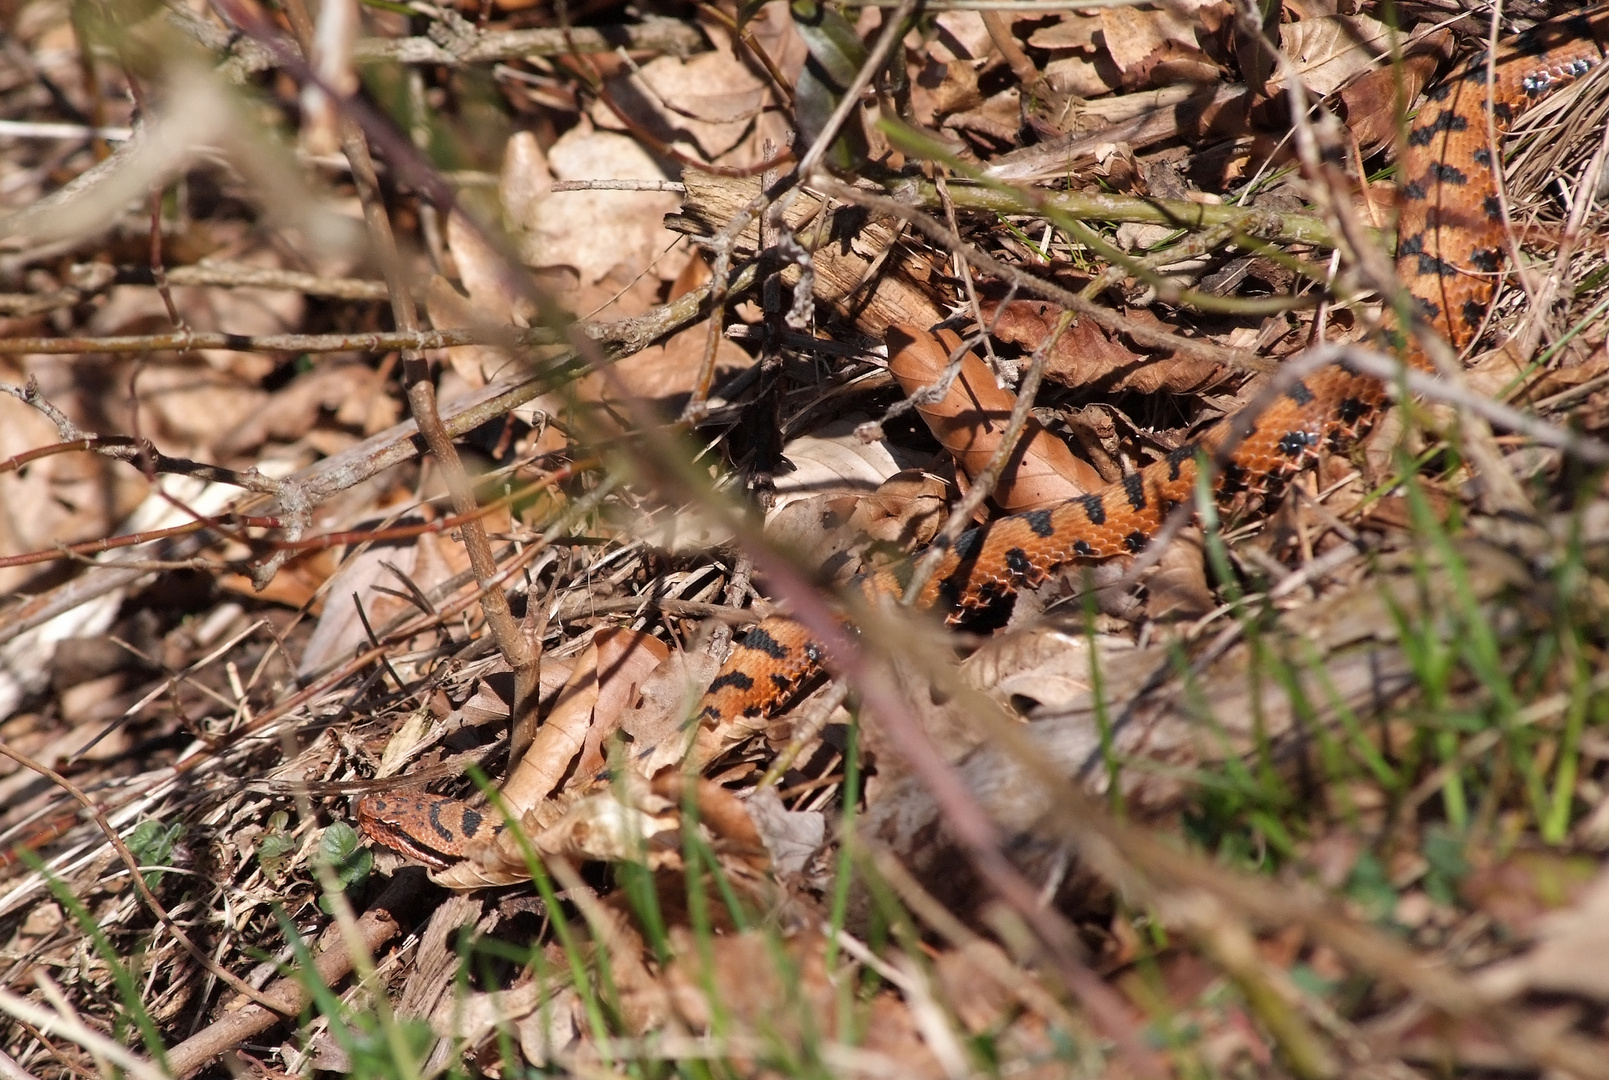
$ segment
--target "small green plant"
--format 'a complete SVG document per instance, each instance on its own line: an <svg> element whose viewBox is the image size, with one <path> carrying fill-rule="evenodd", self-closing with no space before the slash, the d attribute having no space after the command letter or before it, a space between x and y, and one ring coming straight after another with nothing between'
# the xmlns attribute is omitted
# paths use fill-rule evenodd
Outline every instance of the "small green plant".
<svg viewBox="0 0 1609 1080"><path fill-rule="evenodd" d="M343 890L363 884L369 877L373 864L372 852L364 845L355 829L345 822L337 821L325 829L319 843L318 856L320 861L330 867ZM329 896L320 898L320 908L333 915L333 908Z"/></svg>
<svg viewBox="0 0 1609 1080"><path fill-rule="evenodd" d="M276 879L282 876L298 846L296 839L287 830L289 815L284 811L277 811L270 817L267 829L257 841L256 856L266 876Z"/></svg>
<svg viewBox="0 0 1609 1080"><path fill-rule="evenodd" d="M1434 901L1445 906L1451 906L1457 903L1459 882L1469 873L1470 868L1465 855L1465 844L1463 838L1445 826L1436 825L1427 829L1422 842L1422 851L1428 865L1425 880L1425 890Z"/></svg>
<svg viewBox="0 0 1609 1080"><path fill-rule="evenodd" d="M1355 863L1343 890L1345 895L1359 907L1364 917L1376 923L1383 923L1391 917L1396 907L1398 893L1391 881L1385 864L1372 852L1364 852Z"/></svg>
<svg viewBox="0 0 1609 1080"><path fill-rule="evenodd" d="M157 867L171 865L171 858L174 847L184 831L183 825L178 823L166 826L152 819L147 819L138 823L125 838L125 843L140 865ZM156 890L165 875L162 869L143 870L142 876L148 889Z"/></svg>

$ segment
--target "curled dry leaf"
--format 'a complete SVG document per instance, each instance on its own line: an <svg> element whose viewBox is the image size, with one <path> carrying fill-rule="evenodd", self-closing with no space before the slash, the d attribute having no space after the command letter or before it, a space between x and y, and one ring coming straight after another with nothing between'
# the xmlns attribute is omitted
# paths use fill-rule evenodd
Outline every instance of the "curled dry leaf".
<svg viewBox="0 0 1609 1080"><path fill-rule="evenodd" d="M1339 95L1346 108L1347 127L1365 155L1390 144L1397 137L1399 116L1403 110L1403 103L1415 101L1440 64L1450 56L1454 41L1451 29L1443 29L1418 42L1400 64L1388 64L1370 69L1345 84Z"/></svg>
<svg viewBox="0 0 1609 1080"><path fill-rule="evenodd" d="M821 426L819 433L793 439L782 448L786 471L779 469L774 483L775 499L765 518L766 535L783 544L807 565L834 573L836 559L856 542L855 527L848 524L850 517L891 477L899 474L912 456L881 440L868 443L854 434L857 424L852 417Z"/></svg>
<svg viewBox="0 0 1609 1080"><path fill-rule="evenodd" d="M611 862L644 861L650 870L681 866L681 845L673 838L679 835L682 824L681 805L647 791L640 783L628 781L624 799L619 783L573 803L559 820L532 837L533 846L542 855L559 855L573 860Z"/></svg>
<svg viewBox="0 0 1609 1080"><path fill-rule="evenodd" d="M1150 618L1160 620L1197 618L1212 610L1217 605L1206 577L1203 537L1200 528L1192 526L1179 531L1163 551L1156 566L1146 577L1146 613Z"/></svg>
<svg viewBox="0 0 1609 1080"><path fill-rule="evenodd" d="M773 787L755 789L746 801L747 811L769 855L774 872L784 878L802 873L815 853L827 839L826 813L820 810L800 811L788 810Z"/></svg>
<svg viewBox="0 0 1609 1080"><path fill-rule="evenodd" d="M535 1069L545 1069L560 1055L570 1055L579 1043L588 1019L587 1004L573 987L566 986L554 993L551 1003L543 1002L544 1007L534 1009L514 1023L522 1053L527 1063ZM482 1066L487 1075L494 1075L491 1062Z"/></svg>
<svg viewBox="0 0 1609 1080"><path fill-rule="evenodd" d="M719 661L706 652L678 652L672 653L640 686L640 701L621 716L618 729L632 739L630 751L638 772L650 775L667 766L680 765L695 734L702 737L704 728L685 723L719 666ZM651 752L645 759L635 757L651 747Z"/></svg>
<svg viewBox="0 0 1609 1080"><path fill-rule="evenodd" d="M1068 409L1063 412L1062 419L1084 459L1090 462L1106 483L1116 482L1124 473L1114 410L1108 406L1092 404L1081 409Z"/></svg>
<svg viewBox="0 0 1609 1080"><path fill-rule="evenodd" d="M1333 15L1280 24L1281 47L1296 74L1310 92L1318 96L1328 96L1349 80L1378 65L1389 50L1391 31L1385 24L1362 15ZM1278 72L1268 85L1275 90L1283 85L1283 78Z"/></svg>
<svg viewBox="0 0 1609 1080"><path fill-rule="evenodd" d="M925 422L954 458L961 472L969 478L979 475L999 448L999 437L1016 402L1012 394L999 388L987 366L969 351L963 359L961 373L941 401L917 406ZM1014 456L993 495L994 503L1007 513L1050 505L1100 487L1100 476L1030 418ZM948 330L936 335L909 324L892 328L887 334L890 370L907 394L937 383L961 339Z"/></svg>
<svg viewBox="0 0 1609 1080"><path fill-rule="evenodd" d="M537 733L531 746L503 789L503 796L513 808L529 810L551 795L566 776L574 775L585 784L605 768L604 740L615 730L624 712L635 700L639 686L667 659L670 650L653 635L621 628L600 629L577 660L567 684Z"/></svg>
<svg viewBox="0 0 1609 1080"><path fill-rule="evenodd" d="M853 434L857 424L851 419L821 426L818 434L798 437L787 442L783 449L786 471L779 469L774 484L776 496L767 521L792 503L818 495L863 497L900 470L903 464L887 441L865 442Z"/></svg>
<svg viewBox="0 0 1609 1080"><path fill-rule="evenodd" d="M712 848L724 870L753 884L771 871L769 851L746 805L735 793L718 783L704 778L690 779L682 768L670 767L652 776L651 785L652 793L673 803L685 813L690 806L701 828L706 831Z"/></svg>
<svg viewBox="0 0 1609 1080"><path fill-rule="evenodd" d="M1067 84L1068 92L1078 83L1110 89L1138 90L1149 86L1174 86L1188 82L1215 82L1219 74L1217 65L1203 53L1197 40L1201 22L1167 4L1144 10L1133 6L1102 7L1094 17L1067 20L1065 30L1034 39L1056 41L1057 47L1078 49L1073 57L1061 57L1047 66L1045 75L1054 84Z"/></svg>
<svg viewBox="0 0 1609 1080"><path fill-rule="evenodd" d="M650 869L667 863L680 863L680 844L656 845L655 838L680 829L678 807L650 792L645 778L630 771L591 794L568 803L559 813L549 806L537 806L520 815L518 807L513 807L519 828L503 828L470 849L470 858L431 874L431 880L451 890L505 885L529 879L530 875L521 836L538 857L558 856L579 861L639 861L646 855Z"/></svg>
<svg viewBox="0 0 1609 1080"><path fill-rule="evenodd" d="M851 496L822 494L791 502L785 508L769 516L765 528L766 537L804 566L816 568L828 580L842 580L842 572L853 561L851 557L858 541L856 529L849 523L861 501Z"/></svg>
<svg viewBox="0 0 1609 1080"><path fill-rule="evenodd" d="M715 48L684 59L673 56L659 56L636 70L624 70L609 81L615 106L625 111L639 128L697 160L743 166L762 162L761 141L769 137L775 146L784 144L787 123L773 110L774 122L757 125L767 107L777 104L770 85L734 55L726 32L708 27ZM625 125L601 99L593 107L591 116L600 128L623 130Z"/></svg>
<svg viewBox="0 0 1609 1080"><path fill-rule="evenodd" d="M1098 16L1100 27L1100 44L1120 71L1127 73L1142 64L1170 40L1195 44L1194 27L1182 20L1174 20L1163 6L1144 11L1127 5L1100 8Z"/></svg>
<svg viewBox="0 0 1609 1080"><path fill-rule="evenodd" d="M992 639L986 642L961 664L961 672L967 684L992 696L1003 705L1013 706L1015 701L1029 702L1042 708L1054 710L1078 700L1088 693L1091 679L1090 637L1051 628L1039 628ZM1105 652L1115 642L1102 638L1103 662Z"/></svg>
<svg viewBox="0 0 1609 1080"><path fill-rule="evenodd" d="M648 780L633 770L600 786L595 792L570 803L556 816L535 807L521 817L520 828L536 854L580 861L639 862L656 871L683 869L681 830L694 820L707 847L717 856L727 882L753 898L769 894L769 853L745 806L734 794L713 781L697 779L690 790L679 765ZM529 875L518 839L508 830L497 834L473 853L473 859L432 876L437 882L454 888L518 881Z"/></svg>
<svg viewBox="0 0 1609 1080"><path fill-rule="evenodd" d="M431 1027L438 1037L458 1040L474 1046L503 1025L521 1020L535 1011L551 1012L554 1000L572 991L555 981L533 979L507 990L477 993L449 993L444 996L429 1017Z"/></svg>
<svg viewBox="0 0 1609 1080"><path fill-rule="evenodd" d="M1129 349L1121 339L1114 339L1090 320L1078 319L1065 331L1047 357L1046 377L1067 386L1115 392L1197 394L1214 387L1226 376L1223 368L1216 363L1174 356L1153 359ZM1059 310L1049 303L1037 301L1014 301L993 313L996 337L1030 350L1041 344L1059 319ZM1161 325L1147 309L1126 310L1125 315L1133 319Z"/></svg>
<svg viewBox="0 0 1609 1080"><path fill-rule="evenodd" d="M856 502L849 521L851 531L905 551L927 544L942 526L947 516L947 484L924 470L907 469L888 478L869 496Z"/></svg>

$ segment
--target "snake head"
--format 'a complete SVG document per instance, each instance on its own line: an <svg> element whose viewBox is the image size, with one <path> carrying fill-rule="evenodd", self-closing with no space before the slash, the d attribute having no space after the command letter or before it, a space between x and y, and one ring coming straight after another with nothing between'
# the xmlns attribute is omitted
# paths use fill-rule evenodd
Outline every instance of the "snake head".
<svg viewBox="0 0 1609 1080"><path fill-rule="evenodd" d="M358 804L357 812L360 828L371 840L437 870L445 869L466 858L469 846L476 841L489 839L502 829L483 813L457 800L427 795L369 795Z"/></svg>

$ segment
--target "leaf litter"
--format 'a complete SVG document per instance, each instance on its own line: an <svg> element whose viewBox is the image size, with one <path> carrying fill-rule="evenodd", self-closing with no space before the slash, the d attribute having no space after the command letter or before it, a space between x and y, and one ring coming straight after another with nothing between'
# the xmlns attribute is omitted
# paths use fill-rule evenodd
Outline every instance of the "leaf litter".
<svg viewBox="0 0 1609 1080"><path fill-rule="evenodd" d="M270 992L288 918L310 942L330 924L320 882L340 881L358 911L388 896L401 924L361 923L384 964L377 992L428 1033L420 1062L487 1073L719 1058L724 1070L895 1075L1236 1073L1601 1072L1603 980L1592 964L1604 900L1601 492L1569 459L1503 436L1498 448L1533 488L1550 546L1481 518L1479 472L1434 441L1458 416L1436 406L1408 448L1430 464L1407 489L1391 425L1282 496L1176 540L1137 583L1116 566L1060 573L988 623L950 635L869 612L859 635L983 807L1055 922L1013 905L890 734L828 681L781 712L715 731L685 723L731 635L766 610L927 542L982 473L1019 381L1062 309L967 268L950 244L861 206L809 203L728 230L750 189L691 167L783 174L807 44L786 4L709 7L686 19L705 45L691 54L637 45L654 27L611 5L570 13L623 43L611 52L530 49L498 61L364 66L368 98L406 138L375 146L383 204L403 240L401 278L436 330L472 329L473 341L418 345L440 364L445 407L550 375L460 439L520 616L542 650L536 751L505 761L515 675L489 643L442 468L406 452L371 470L405 412L403 345L371 345L396 317L376 300L338 298L384 276L347 165L279 142L301 124L293 65L238 98L223 76L183 83L179 20L145 12L143 58L42 0L7 16L15 71L0 78L5 337L64 343L0 353L0 384L34 385L62 422L17 396L0 396L0 554L42 558L0 568L2 843L35 855L66 892L11 855L0 891L6 1058L34 1077L95 1069L90 1040L22 1010L39 1006L107 1035L141 1007L176 1073L361 1068L354 1015L327 1007L304 1029L263 1016L177 942L181 932L213 943L216 966ZM1278 70L1226 2L1196 1L1067 12L940 12L908 26L853 122L900 114L952 155L951 183L976 164L1098 193L1284 213L1306 209L1283 93L1292 74L1345 119L1358 205L1387 208L1399 85L1411 101L1446 55L1485 35L1423 4L1388 13L1308 1L1277 5ZM1095 300L1123 324L1080 316L1048 350L1022 468L993 488L996 506L1043 506L1147 464L1257 393L1238 354L1284 357L1368 321L1330 252L1232 230L1196 251L1190 229L1090 220L1091 237L1046 219L1028 198L1009 213L955 209L956 240L1075 293L1130 255ZM1547 363L1500 351L1473 364L1469 384L1595 434L1603 430L1602 255L1564 227L1594 147L1600 80L1525 155L1506 192L1528 252L1566 256L1574 290L1549 308ZM411 879L389 852L366 881L339 831L360 795L408 783L473 800L467 767L505 774L531 849L504 833L452 882L493 886L409 909L384 883ZM452 50L455 35L565 29L544 5L503 4L461 16L364 9L361 37ZM660 319L661 337L571 381L551 375L566 340L507 337L555 325L555 310L590 325ZM888 326L930 327L948 313L993 331L949 389L920 405L959 345L880 350ZM56 548L228 512L204 533L64 559ZM159 915L64 782L83 790L140 852ZM75 450L18 461L79 431L151 442L118 462ZM50 201L109 157L132 179L107 200ZM737 502L815 579L768 572ZM677 471L651 433L682 412L700 420ZM457 209L425 196L410 144L456 185ZM1489 345L1520 325L1523 290L1507 289L1490 318ZM671 305L731 288L717 311L670 320ZM247 471L280 483L275 501L239 497ZM736 289L732 273L761 242L776 255ZM1075 99L1059 110L1025 91L1024 73ZM96 136L137 114L153 141ZM206 463L191 483L155 482L176 462ZM871 129L885 169L916 163ZM225 348L186 348L183 334L232 334ZM884 15L846 11L869 44ZM1459 975L1460 987L1415 975L1421 964ZM134 973L134 1003L119 997L116 965ZM343 475L308 502L302 480ZM1181 288L1246 304L1197 306ZM1097 452L1064 461L1064 436ZM1314 316L1320 286L1343 302Z"/></svg>

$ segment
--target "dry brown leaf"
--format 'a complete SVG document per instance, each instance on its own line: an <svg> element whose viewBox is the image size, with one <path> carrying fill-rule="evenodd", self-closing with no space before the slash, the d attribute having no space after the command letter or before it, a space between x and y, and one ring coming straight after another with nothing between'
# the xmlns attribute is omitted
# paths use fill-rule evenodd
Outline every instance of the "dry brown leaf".
<svg viewBox="0 0 1609 1080"><path fill-rule="evenodd" d="M792 978L782 979L767 931L751 931L700 941L687 929L675 926L670 932L675 958L665 969L665 982L678 1017L694 1031L706 1031L718 1014L727 1025L726 1033L749 1032L786 1045L808 1033L817 1039L835 1029L834 989L822 961L824 944L816 934L804 933L787 942L794 969Z"/></svg>
<svg viewBox="0 0 1609 1080"><path fill-rule="evenodd" d="M1282 50L1309 91L1318 96L1326 96L1338 89L1349 80L1377 66L1390 46L1391 30L1385 24L1362 15L1334 15L1280 24L1279 28ZM1277 71L1269 83L1270 89L1282 87L1283 81Z"/></svg>
<svg viewBox="0 0 1609 1080"><path fill-rule="evenodd" d="M524 843L539 857L558 857L579 862L644 862L649 869L679 869L683 847L677 838L681 827L680 806L650 791L646 778L629 770L583 797L539 802L520 815L514 805L518 828L504 829L469 847L467 859L430 875L433 882L457 890L512 884L530 878ZM573 743L575 732L569 731L560 741ZM528 784L533 790L546 781L546 776ZM543 768L531 771L547 774L552 770Z"/></svg>
<svg viewBox="0 0 1609 1080"><path fill-rule="evenodd" d="M266 371L223 371L197 360L170 356L155 357L141 369L137 382L142 432L167 452L199 459L217 459L222 456L217 449L263 408L269 396L257 387ZM164 332L172 327L147 324L134 333ZM261 357L254 357L243 367L256 368Z"/></svg>
<svg viewBox="0 0 1609 1080"><path fill-rule="evenodd" d="M1221 382L1225 374L1220 364L1172 356L1153 359L1133 351L1089 320L1079 319L1064 332L1047 358L1046 377L1067 386L1116 392L1189 394L1205 391ZM995 337L1029 349L1037 347L1053 329L1059 318L1059 310L1042 301L1013 301L995 315ZM1160 322L1146 309L1127 310L1127 317L1161 326Z"/></svg>
<svg viewBox="0 0 1609 1080"><path fill-rule="evenodd" d="M1104 54L1122 75L1118 84L1127 89L1138 89L1151 84L1163 85L1170 76L1177 82L1210 82L1217 78L1217 66L1205 57L1197 42L1198 24L1183 14L1171 11L1168 6L1145 10L1130 6L1103 7L1099 12L1100 35L1097 45L1104 47ZM1057 74L1065 79L1067 73L1064 67Z"/></svg>
<svg viewBox="0 0 1609 1080"><path fill-rule="evenodd" d="M746 801L748 813L769 854L774 873L783 879L803 873L811 860L827 839L827 814L821 810L800 811L787 809L773 786L753 789Z"/></svg>
<svg viewBox="0 0 1609 1080"><path fill-rule="evenodd" d="M403 612L417 611L398 573L425 593L469 567L467 557L462 546L433 531L418 536L370 544L343 562L326 588L327 599L298 665L298 672L305 676L369 643L369 627L379 627ZM508 528L507 511L495 512L486 525L493 530ZM398 524L419 524L423 517L411 516Z"/></svg>
<svg viewBox="0 0 1609 1080"><path fill-rule="evenodd" d="M1130 5L1101 8L1099 15L1101 43L1120 71L1127 72L1145 60L1167 40L1159 21L1163 13L1161 9L1142 11Z"/></svg>
<svg viewBox="0 0 1609 1080"><path fill-rule="evenodd" d="M475 324L492 325L527 324L534 312L529 301L518 293L513 275L514 271L488 242L480 227L470 222L462 213L454 212L447 220L446 238L459 278L475 311Z"/></svg>
<svg viewBox="0 0 1609 1080"><path fill-rule="evenodd" d="M665 405L690 393L702 369L710 330L710 323L705 321L679 332L661 344L648 347L611 365L611 371L620 386L604 380L595 372L582 381L581 392L585 399L608 403L619 402L621 387L631 396ZM734 341L717 334L715 366L718 378L753 365L755 359Z"/></svg>
<svg viewBox="0 0 1609 1080"><path fill-rule="evenodd" d="M597 632L577 660L567 684L544 721L531 746L503 789L503 797L516 809L532 808L555 791L565 776L573 774L587 783L606 766L602 742L616 729L625 711L634 701L640 684L670 655L667 647L651 634L608 627Z"/></svg>
<svg viewBox="0 0 1609 1080"><path fill-rule="evenodd" d="M966 684L985 692L1009 708L1020 700L1052 711L1078 700L1088 694L1092 672L1089 654L1090 637L1049 628L1039 628L989 639L960 665ZM1128 644L1101 639L1103 653Z"/></svg>
<svg viewBox="0 0 1609 1080"><path fill-rule="evenodd" d="M415 570L422 537L372 543L342 561L328 585L322 610L303 651L295 672L303 676L326 667L369 641L365 618L370 626L382 626L410 604L396 593L405 589L397 574L430 590L430 583L419 583ZM400 525L418 525L423 517L406 517L396 522Z"/></svg>
<svg viewBox="0 0 1609 1080"><path fill-rule="evenodd" d="M737 147L767 105L774 104L769 83L734 56L725 33L711 33L715 48L684 60L673 56L658 57L633 72L624 72L609 81L616 104L627 111L639 127L699 161L714 162ZM623 128L616 115L600 100L591 113L599 127ZM754 163L761 161L756 143L750 150Z"/></svg>
<svg viewBox="0 0 1609 1080"><path fill-rule="evenodd" d="M338 567L333 551L323 550L293 557L286 562L266 585L260 587L247 575L235 573L220 575L218 583L219 589L263 603L280 605L293 609L310 608L317 611L321 602L318 591Z"/></svg>
<svg viewBox="0 0 1609 1080"><path fill-rule="evenodd" d="M476 307L472 300L461 293L441 275L433 275L426 284L425 307L432 326L441 329L509 324L498 322ZM471 388L482 386L513 362L512 352L495 346L465 345L442 350L452 370Z"/></svg>
<svg viewBox="0 0 1609 1080"><path fill-rule="evenodd" d="M999 436L1016 402L1012 394L999 388L992 373L976 356L969 353L957 378L942 401L917 406L919 413L956 461L961 473L973 478L984 469L999 447ZM1088 464L1081 461L1031 418L1020 439L1013 463L1009 464L993 494L993 502L1006 513L1032 509L1059 502L1101 486L1100 478ZM915 327L903 324L888 331L889 369L908 394L938 381L960 339L948 330L936 335Z"/></svg>
<svg viewBox="0 0 1609 1080"><path fill-rule="evenodd" d="M887 441L866 442L855 436L856 420L851 418L823 425L816 434L798 437L786 443L782 451L788 465L785 471L779 469L774 483L776 498L768 518L791 503L820 494L862 497L900 470L902 464Z"/></svg>
<svg viewBox="0 0 1609 1080"><path fill-rule="evenodd" d="M53 455L33 462L25 469L0 472L0 545L0 554L11 555L51 549L57 544L110 536L117 521L141 503L148 487L138 469L108 468L103 460L87 454ZM77 422L86 423L96 403L85 399L86 369L51 358L25 363L18 356L0 359L0 381L21 387L29 378L37 379L41 394ZM58 442L61 434L37 409L7 394L0 397L0 460ZM40 572L37 566L0 567L0 595L12 596L20 585Z"/></svg>
<svg viewBox="0 0 1609 1080"><path fill-rule="evenodd" d="M529 131L517 131L510 137L505 147L503 163L499 176L499 195L505 216L513 228L522 231L528 230L536 218L541 201L551 194L554 178L547 158L535 136Z"/></svg>
<svg viewBox="0 0 1609 1080"><path fill-rule="evenodd" d="M673 652L640 686L641 701L622 716L618 729L632 739L628 750L636 769L649 775L668 765L681 763L698 726L687 723L698 701L720 666L719 661L705 651L691 652Z"/></svg>
<svg viewBox="0 0 1609 1080"><path fill-rule="evenodd" d="M225 457L254 450L269 441L292 442L310 433L326 411L334 414L335 423L356 428L366 435L397 422L401 404L386 394L378 372L363 363L327 361L270 396L264 405L233 432L222 439L217 450ZM327 453L331 447L327 440L323 447Z"/></svg>
<svg viewBox="0 0 1609 1080"><path fill-rule="evenodd" d="M1601 870L1572 907L1542 916L1538 928L1538 944L1527 954L1482 973L1478 978L1483 991L1497 999L1508 998L1527 991L1579 994L1601 1003L1609 1000L1609 968L1603 961L1609 953L1609 871Z"/></svg>
<svg viewBox="0 0 1609 1080"><path fill-rule="evenodd" d="M849 522L860 500L849 496L823 494L793 501L781 510L769 516L764 529L766 537L804 566L817 568L829 579L840 580L842 571L851 560L847 557L858 543L856 532Z"/></svg>
<svg viewBox="0 0 1609 1080"><path fill-rule="evenodd" d="M1021 94L1014 85L987 98L982 105L950 117L946 122L946 130L966 131L994 140L1004 147L1015 145L1021 123Z"/></svg>
<svg viewBox="0 0 1609 1080"><path fill-rule="evenodd" d="M618 269L623 281L630 282L654 263L660 278L673 278L681 267L681 259L664 256L679 238L664 228L661 219L680 205L675 193L650 191L583 190L551 193L528 210L527 233L521 243L521 258L535 268L568 267L576 271L582 286L591 286ZM663 181L668 178L635 140L612 132L591 131L583 124L565 133L548 151L547 158L556 179L570 181L594 179Z"/></svg>
<svg viewBox="0 0 1609 1080"><path fill-rule="evenodd" d="M928 46L929 57L947 65L952 61L983 61L998 53L980 11L953 10L940 12L932 19L938 30L937 38Z"/></svg>
<svg viewBox="0 0 1609 1080"><path fill-rule="evenodd" d="M1212 610L1217 605L1206 578L1202 532L1198 527L1192 526L1178 532L1164 550L1155 568L1146 578L1146 615L1158 620L1173 620L1197 618Z"/></svg>
<svg viewBox="0 0 1609 1080"><path fill-rule="evenodd" d="M1453 45L1451 30L1443 30L1427 40L1400 64L1378 67L1367 71L1340 88L1340 97L1345 106L1347 126L1365 156L1391 143L1396 139L1400 102L1414 102Z"/></svg>
<svg viewBox="0 0 1609 1080"><path fill-rule="evenodd" d="M1087 55L1082 54L1054 59L1046 64L1043 73L1047 83L1056 91L1079 97L1097 97L1111 92L1123 83L1122 74L1103 52Z"/></svg>
<svg viewBox="0 0 1609 1080"><path fill-rule="evenodd" d="M839 1028L844 1011L837 1005L837 987L824 966L825 942L816 934L802 931L784 942L789 963L777 963L774 935L761 929L712 937L696 935L681 926L669 931L674 958L665 968L664 981L679 1019L693 1031L704 1032L719 1018L722 1034L741 1046L792 1046L825 1038L833 1043L849 1036ZM915 1080L938 1080L948 1074L924 1040L912 1006L886 990L872 999L855 1036L856 1053L865 1054L865 1071ZM757 1075L756 1064L734 1054L736 1073Z"/></svg>
<svg viewBox="0 0 1609 1080"><path fill-rule="evenodd" d="M912 110L916 122L929 127L935 126L945 117L979 107L983 102L977 72L971 63L953 61L947 64L932 63L912 82Z"/></svg>
<svg viewBox="0 0 1609 1080"><path fill-rule="evenodd" d="M733 791L709 779L695 778L690 785L687 774L680 767L668 767L652 777L651 788L654 794L672 803L685 812L691 798L693 811L700 828L707 833L710 846L728 875L743 878L750 886L770 873L770 856L766 845L746 805Z"/></svg>
<svg viewBox="0 0 1609 1080"><path fill-rule="evenodd" d="M517 294L510 274L524 272L509 265L488 245L478 229L456 212L449 216L447 224L447 245L467 294L467 298L439 275L432 276L426 288L426 307L433 326L441 329L465 327L491 329L527 324L532 313L530 302ZM443 350L453 369L471 387L478 387L497 377L517 361L515 351L487 345L464 345Z"/></svg>
<svg viewBox="0 0 1609 1080"><path fill-rule="evenodd" d="M679 868L682 860L681 844L677 841L682 826L681 806L666 799L649 794L636 778L630 778L622 785L619 781L570 805L557 822L531 835L531 842L540 855L558 855L578 861L622 862L643 860L650 870ZM623 785L629 793L624 802L621 790ZM524 863L521 858L517 865L523 871Z"/></svg>
<svg viewBox="0 0 1609 1080"><path fill-rule="evenodd" d="M565 986L554 994L551 1004L547 1007L533 1010L514 1024L522 1054L528 1064L537 1069L546 1069L558 1056L571 1054L579 1043L588 1020L586 1003L573 987ZM487 1076L497 1075L492 1063L481 1065Z"/></svg>
<svg viewBox="0 0 1609 1080"><path fill-rule="evenodd" d="M1167 87L1195 84L1212 84L1218 82L1222 73L1219 65L1200 49L1192 45L1169 41L1164 43L1138 64L1125 73L1129 82L1136 87L1150 86Z"/></svg>
<svg viewBox="0 0 1609 1080"><path fill-rule="evenodd" d="M925 470L906 469L888 478L870 496L856 501L848 523L851 531L907 551L930 542L946 519L948 485Z"/></svg>
<svg viewBox="0 0 1609 1080"><path fill-rule="evenodd" d="M1028 44L1036 48L1053 52L1063 50L1090 50L1097 47L1096 37L1103 32L1104 24L1101 12L1068 12L1060 14L1059 20L1048 25L1035 28L1027 40Z"/></svg>
<svg viewBox="0 0 1609 1080"><path fill-rule="evenodd" d="M135 384L139 394L139 430L169 453L206 460L219 460L218 447L254 416L268 398L258 385L279 365L274 356L210 348L180 354L156 354L143 361ZM221 331L243 335L283 334L298 331L306 312L306 297L292 290L248 288L173 287L169 293L188 328L196 332ZM142 286L115 286L89 322L88 333L99 335L166 333L174 329L165 303L156 289ZM273 251L254 251L235 256L233 260L264 269L279 269L283 263ZM127 375L107 371L102 377L112 382L127 382ZM114 425L127 430L130 422L120 415Z"/></svg>

